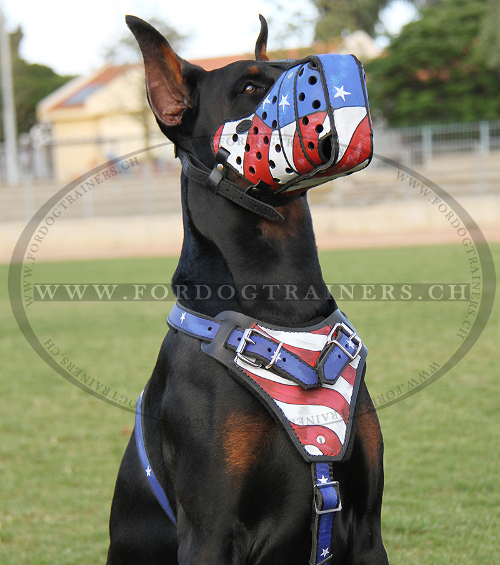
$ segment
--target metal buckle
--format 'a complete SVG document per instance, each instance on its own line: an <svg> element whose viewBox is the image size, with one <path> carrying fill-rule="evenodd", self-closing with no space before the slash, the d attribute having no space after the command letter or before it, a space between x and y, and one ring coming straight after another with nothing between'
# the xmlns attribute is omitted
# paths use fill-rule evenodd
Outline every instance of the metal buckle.
<svg viewBox="0 0 500 565"><path fill-rule="evenodd" d="M352 361L356 358L361 350L362 346L362 341L358 336L355 331L350 328L344 323L337 323L332 329L328 335L326 345L333 344L337 345ZM354 342L357 346L356 351L353 353L350 352L336 340L332 338L338 329L348 336L349 340Z"/></svg>
<svg viewBox="0 0 500 565"><path fill-rule="evenodd" d="M244 332L239 344L236 350L236 355L234 359L235 363L239 359L244 362L258 368L262 367L262 363L257 362L250 359L242 354L248 343L250 343L255 346L255 342L251 338L251 333L256 333L261 335L267 337L264 333L257 328L247 328Z"/></svg>
<svg viewBox="0 0 500 565"><path fill-rule="evenodd" d="M314 504L316 513L319 515L341 511L342 507L338 481L332 481L334 482L320 483L314 484L314 488L320 490L326 487L333 486L336 492L337 496L337 500L338 502L336 507L332 509L324 510L319 510L317 504L317 498L318 497L314 496Z"/></svg>
<svg viewBox="0 0 500 565"><path fill-rule="evenodd" d="M263 364L253 361L244 355L243 356L243 352L248 343L255 345L255 342L251 339L251 335L253 331L259 332L254 328L247 328L243 333L243 335L237 347L236 351L236 355L233 361L237 362L238 359L242 361L255 367L261 367Z"/></svg>
<svg viewBox="0 0 500 565"><path fill-rule="evenodd" d="M258 328L249 328L245 330L236 350L236 355L234 359L235 363L238 359L257 368L263 367L263 364L252 360L243 354L243 352L249 342L250 343L255 346L255 342L251 338L252 333L258 334L269 340L271 339L270 337ZM270 369L275 363L278 360L281 349L283 345L283 342L279 342L277 348L268 365L265 366L265 369Z"/></svg>

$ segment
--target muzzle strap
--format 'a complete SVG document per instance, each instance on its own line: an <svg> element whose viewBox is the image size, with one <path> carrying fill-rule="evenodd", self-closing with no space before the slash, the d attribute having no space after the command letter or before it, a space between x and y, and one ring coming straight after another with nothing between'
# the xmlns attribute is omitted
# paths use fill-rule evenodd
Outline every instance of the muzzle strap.
<svg viewBox="0 0 500 565"><path fill-rule="evenodd" d="M177 155L181 160L183 172L187 178L199 184L206 186L214 193L223 196L238 205L253 213L272 221L282 221L284 218L274 207L258 200L247 193L245 189L230 181L225 177L227 166L227 159L228 153L223 151L218 151L215 168L211 171L201 163L194 164L192 158L186 153L177 148Z"/></svg>

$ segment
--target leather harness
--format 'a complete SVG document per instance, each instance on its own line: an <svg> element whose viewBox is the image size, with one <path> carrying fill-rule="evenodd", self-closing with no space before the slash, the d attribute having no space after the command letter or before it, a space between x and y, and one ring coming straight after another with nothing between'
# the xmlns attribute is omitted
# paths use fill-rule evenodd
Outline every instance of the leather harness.
<svg viewBox="0 0 500 565"><path fill-rule="evenodd" d="M357 395L364 376L367 350L347 318L338 309L320 324L304 328L285 328L267 324L233 311L226 311L213 318L201 315L176 304L169 315L168 324L173 331L180 331L200 341L202 350L228 368L231 376L257 396L288 435L304 459L311 464L313 497L312 526L313 539L310 565L321 565L332 557L334 513L341 511L340 487L334 476L333 462L345 461L349 458ZM158 501L172 522L176 523L175 515L163 489L156 478L148 457L143 434L143 392L138 400L135 423L135 437L140 460L147 479Z"/></svg>

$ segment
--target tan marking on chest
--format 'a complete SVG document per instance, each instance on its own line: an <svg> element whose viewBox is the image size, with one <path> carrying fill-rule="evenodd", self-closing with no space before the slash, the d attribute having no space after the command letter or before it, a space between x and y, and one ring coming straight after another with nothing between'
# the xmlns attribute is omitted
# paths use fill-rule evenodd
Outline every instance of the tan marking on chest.
<svg viewBox="0 0 500 565"><path fill-rule="evenodd" d="M270 418L265 415L259 414L249 414L233 413L228 418L222 430L222 441L225 461L229 471L235 478L239 478L255 465L258 460L265 445L272 426Z"/></svg>
<svg viewBox="0 0 500 565"><path fill-rule="evenodd" d="M367 409L363 404L360 409L357 425L357 433L361 441L366 458L368 463L372 469L376 469L379 464L379 459L382 448L382 437L379 422L376 413L373 409Z"/></svg>

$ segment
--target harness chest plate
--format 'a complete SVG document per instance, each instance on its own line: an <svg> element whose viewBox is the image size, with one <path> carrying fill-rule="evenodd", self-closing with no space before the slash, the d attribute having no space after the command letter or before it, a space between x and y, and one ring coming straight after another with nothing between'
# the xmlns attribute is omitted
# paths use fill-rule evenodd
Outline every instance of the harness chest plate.
<svg viewBox="0 0 500 565"><path fill-rule="evenodd" d="M263 402L290 437L304 459L310 462L327 461L340 461L348 457L358 391L363 379L367 350L346 317L338 310L322 323L308 328L291 329L263 324L236 312L222 312L216 319L206 318L175 305L168 319L170 327L201 340L203 351L229 368L232 376L252 392Z"/></svg>

